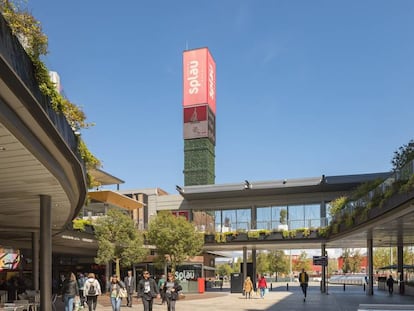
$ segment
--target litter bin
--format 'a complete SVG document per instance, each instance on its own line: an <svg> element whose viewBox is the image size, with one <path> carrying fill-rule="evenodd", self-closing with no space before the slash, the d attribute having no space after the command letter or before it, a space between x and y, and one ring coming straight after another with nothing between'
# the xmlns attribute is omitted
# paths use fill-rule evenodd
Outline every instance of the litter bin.
<svg viewBox="0 0 414 311"><path fill-rule="evenodd" d="M243 281L244 283L243 274L241 273L232 273L231 276L231 283L230 285L231 293L242 293L243 291Z"/></svg>
<svg viewBox="0 0 414 311"><path fill-rule="evenodd" d="M205 291L205 278L198 278L198 292L200 293L204 293Z"/></svg>

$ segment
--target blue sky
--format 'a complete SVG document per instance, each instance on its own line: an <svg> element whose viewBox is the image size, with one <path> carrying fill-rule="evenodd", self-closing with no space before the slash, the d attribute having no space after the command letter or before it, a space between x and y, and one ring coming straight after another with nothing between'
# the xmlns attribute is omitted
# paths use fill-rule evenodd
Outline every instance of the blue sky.
<svg viewBox="0 0 414 311"><path fill-rule="evenodd" d="M66 97L84 109L88 118L95 126L81 132L90 150L103 162L103 170L126 181L120 190L158 187L175 194L175 185L184 185L184 156L182 104L182 52L187 48L209 47L217 66L216 160L216 184L308 177L390 171L393 152L413 138L414 92L414 1L349 0L345 1L272 0L250 1L221 0L201 1L99 1L95 0L81 1L28 0L27 7L40 22L49 40L49 53L44 60L49 69L59 72Z"/></svg>

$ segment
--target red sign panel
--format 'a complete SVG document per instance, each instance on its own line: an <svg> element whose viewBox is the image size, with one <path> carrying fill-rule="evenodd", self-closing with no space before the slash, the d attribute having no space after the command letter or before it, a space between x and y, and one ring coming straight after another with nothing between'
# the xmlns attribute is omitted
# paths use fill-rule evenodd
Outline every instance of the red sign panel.
<svg viewBox="0 0 414 311"><path fill-rule="evenodd" d="M184 108L184 139L192 139L208 137L215 146L215 116L206 104L202 106L189 107Z"/></svg>
<svg viewBox="0 0 414 311"><path fill-rule="evenodd" d="M216 66L213 58L207 48L200 48L202 49L189 50L183 53L183 107L207 104L215 115L216 111Z"/></svg>

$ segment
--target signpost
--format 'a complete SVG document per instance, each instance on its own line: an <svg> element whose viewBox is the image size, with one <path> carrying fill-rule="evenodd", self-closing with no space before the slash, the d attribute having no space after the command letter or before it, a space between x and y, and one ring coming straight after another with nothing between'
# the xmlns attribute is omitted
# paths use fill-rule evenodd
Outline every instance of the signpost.
<svg viewBox="0 0 414 311"><path fill-rule="evenodd" d="M327 266L328 262L328 260L327 256L313 256L313 265Z"/></svg>

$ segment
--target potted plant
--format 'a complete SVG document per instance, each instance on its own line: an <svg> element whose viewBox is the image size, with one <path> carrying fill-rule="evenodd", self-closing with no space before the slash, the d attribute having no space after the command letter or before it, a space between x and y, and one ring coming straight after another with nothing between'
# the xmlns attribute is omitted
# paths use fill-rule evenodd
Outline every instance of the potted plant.
<svg viewBox="0 0 414 311"><path fill-rule="evenodd" d="M280 218L279 220L280 224L278 226L278 230L282 231L284 230L288 230L287 220L287 216L288 214L286 209L282 209L281 211L280 209Z"/></svg>

